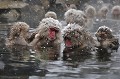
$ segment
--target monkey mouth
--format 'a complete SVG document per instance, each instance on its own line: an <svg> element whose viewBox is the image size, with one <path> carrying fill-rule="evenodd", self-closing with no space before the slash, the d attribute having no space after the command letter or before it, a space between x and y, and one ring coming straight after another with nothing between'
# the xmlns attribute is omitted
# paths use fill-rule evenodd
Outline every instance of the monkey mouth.
<svg viewBox="0 0 120 79"><path fill-rule="evenodd" d="M65 46L68 47L72 47L72 42L70 38L65 37Z"/></svg>
<svg viewBox="0 0 120 79"><path fill-rule="evenodd" d="M56 39L56 35L58 31L58 29L54 28L49 28L49 32L48 36L49 40L55 40Z"/></svg>

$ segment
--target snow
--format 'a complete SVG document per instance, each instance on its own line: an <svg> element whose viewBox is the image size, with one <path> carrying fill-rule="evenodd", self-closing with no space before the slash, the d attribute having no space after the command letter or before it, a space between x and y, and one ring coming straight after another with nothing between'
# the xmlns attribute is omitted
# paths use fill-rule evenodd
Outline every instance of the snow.
<svg viewBox="0 0 120 79"><path fill-rule="evenodd" d="M59 21L52 18L44 18L40 23L38 27L40 29L44 27L48 27L47 28L51 27L55 27L61 29L62 27L62 25Z"/></svg>

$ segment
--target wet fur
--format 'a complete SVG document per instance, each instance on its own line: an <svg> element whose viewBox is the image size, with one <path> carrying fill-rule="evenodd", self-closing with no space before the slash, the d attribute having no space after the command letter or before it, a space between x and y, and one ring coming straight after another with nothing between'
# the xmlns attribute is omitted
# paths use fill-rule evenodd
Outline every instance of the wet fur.
<svg viewBox="0 0 120 79"><path fill-rule="evenodd" d="M50 18L50 17L54 19L57 19L57 14L56 13L52 11L48 11L45 15L45 18Z"/></svg>
<svg viewBox="0 0 120 79"><path fill-rule="evenodd" d="M85 27L86 21L87 23L87 18L84 12L80 10L70 9L69 10L65 12L64 17L65 15L65 20L67 23L67 24L71 23L75 23L81 25L79 26Z"/></svg>
<svg viewBox="0 0 120 79"><path fill-rule="evenodd" d="M66 38L67 38L71 39L72 45L69 47L68 48L65 44L65 48L63 52L63 59L66 60L70 58L74 58L74 56L80 56L80 57L84 56L88 55L87 56L91 54L90 51L91 53L93 46L94 48L94 39L90 36L91 35L87 33L89 32L86 32L84 28L83 28L77 24L69 24L69 25L64 28L66 29L63 29L63 33L64 41L64 43Z"/></svg>
<svg viewBox="0 0 120 79"><path fill-rule="evenodd" d="M102 48L101 47L105 49L110 49L112 53L112 50L116 50L117 51L119 47L119 43L118 38L117 38L112 34L112 30L109 28L105 26L101 26L97 31L95 34L95 37L96 35L98 42L101 44L97 47L100 48L98 47Z"/></svg>
<svg viewBox="0 0 120 79"><path fill-rule="evenodd" d="M29 25L23 22L16 22L15 25L14 23L12 27L11 25L9 37L6 39L6 45L17 45L15 44L22 45L27 45L27 42L26 42L28 34L29 26Z"/></svg>
<svg viewBox="0 0 120 79"><path fill-rule="evenodd" d="M17 22L12 25L14 26L11 26L10 31L9 37L7 38L6 39L6 45L10 52L10 60L15 61L24 61L29 60L30 54L30 52L28 50L28 44L26 40L28 35L28 33L29 25L24 22Z"/></svg>
<svg viewBox="0 0 120 79"><path fill-rule="evenodd" d="M56 20L52 18L46 18L42 20L39 25L37 29L37 32L34 39L33 40L30 44L30 45L34 47L34 51L35 49L38 55L38 58L44 58L41 56L45 55L47 59L54 60L55 60L59 57L60 49L60 45L62 41L61 26L61 25L58 20ZM50 28L54 28L58 30L58 32L56 34L56 39L52 41L51 42L48 38L48 29Z"/></svg>
<svg viewBox="0 0 120 79"><path fill-rule="evenodd" d="M99 8L98 14L97 14L99 18L104 19L106 19L108 11L109 11L107 6L103 6L100 10Z"/></svg>
<svg viewBox="0 0 120 79"><path fill-rule="evenodd" d="M96 15L96 10L93 6L89 5L85 8L87 9L85 11L87 18L91 19L89 18L93 19Z"/></svg>

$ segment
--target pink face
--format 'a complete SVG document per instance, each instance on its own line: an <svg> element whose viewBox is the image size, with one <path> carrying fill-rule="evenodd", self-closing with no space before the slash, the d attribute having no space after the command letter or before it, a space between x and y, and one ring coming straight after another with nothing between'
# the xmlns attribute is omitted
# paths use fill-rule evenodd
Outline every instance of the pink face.
<svg viewBox="0 0 120 79"><path fill-rule="evenodd" d="M55 28L49 28L48 37L50 40L55 40L56 39L56 35L58 32L59 31Z"/></svg>
<svg viewBox="0 0 120 79"><path fill-rule="evenodd" d="M78 45L81 45L79 43L81 40L82 33L78 30L74 29L76 30L74 30L70 32L66 32L65 36L64 37L64 42L66 47L70 47Z"/></svg>
<svg viewBox="0 0 120 79"><path fill-rule="evenodd" d="M65 46L67 47L71 47L72 45L72 43L70 39L66 39L65 42Z"/></svg>

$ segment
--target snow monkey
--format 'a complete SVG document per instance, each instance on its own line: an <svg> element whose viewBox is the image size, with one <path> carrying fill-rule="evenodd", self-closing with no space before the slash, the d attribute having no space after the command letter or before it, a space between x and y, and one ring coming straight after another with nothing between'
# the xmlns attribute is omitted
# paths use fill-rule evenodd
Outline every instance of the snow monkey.
<svg viewBox="0 0 120 79"><path fill-rule="evenodd" d="M56 13L52 11L48 11L45 15L45 18L49 18L50 17L54 19L57 19L57 14Z"/></svg>
<svg viewBox="0 0 120 79"><path fill-rule="evenodd" d="M60 45L62 41L61 25L59 21L52 18L44 18L40 23L37 29L37 31L34 36L35 36L33 40L30 44L32 46L33 46L37 53L37 58L43 59L47 59L54 60L58 59L60 51Z"/></svg>
<svg viewBox="0 0 120 79"><path fill-rule="evenodd" d="M29 25L24 22L18 22L14 23L10 28L10 31L9 36L10 37L6 38L6 45L10 51L10 59L14 61L26 61L30 59L30 53L28 49L29 49L28 46L27 40L28 36Z"/></svg>
<svg viewBox="0 0 120 79"><path fill-rule="evenodd" d="M120 6L118 5L117 5L113 7L111 11L112 17L114 19L120 19Z"/></svg>
<svg viewBox="0 0 120 79"><path fill-rule="evenodd" d="M77 56L78 59L81 57L90 55L91 53L89 52L91 52L94 45L92 44L94 44L94 40L91 35L87 32L86 32L84 28L77 24L68 24L68 26L67 26L62 30L64 43L65 43L65 49L63 51L63 58L64 60L68 60L70 58L71 59L75 59L73 58Z"/></svg>
<svg viewBox="0 0 120 79"><path fill-rule="evenodd" d="M109 27L105 26L101 26L101 28L100 26L95 34L95 37L96 35L98 42L101 44L97 47L101 47L106 49L110 49L111 51L109 52L112 52L112 50L116 50L117 52L119 45L118 37L117 39L112 33L112 31Z"/></svg>
<svg viewBox="0 0 120 79"><path fill-rule="evenodd" d="M70 9L69 10L65 12L64 17L65 15L65 22L66 20L67 24L74 23L78 24L83 27L85 27L86 21L87 23L87 18L84 12L80 10Z"/></svg>

